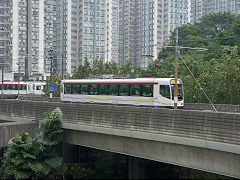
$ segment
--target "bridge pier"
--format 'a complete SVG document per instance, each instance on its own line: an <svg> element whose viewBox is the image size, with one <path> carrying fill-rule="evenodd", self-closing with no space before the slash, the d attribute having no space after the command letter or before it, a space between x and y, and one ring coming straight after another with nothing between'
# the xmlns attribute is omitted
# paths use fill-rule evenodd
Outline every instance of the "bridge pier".
<svg viewBox="0 0 240 180"><path fill-rule="evenodd" d="M144 173L144 169L142 167L141 169L140 163L140 159L135 157L129 156L128 157L128 179L131 180L140 179L144 179L145 175Z"/></svg>
<svg viewBox="0 0 240 180"><path fill-rule="evenodd" d="M10 122L6 123L0 123L0 148L3 147L7 147L9 140L14 137L20 133L26 132L30 134L31 137L36 137L38 125L38 122Z"/></svg>
<svg viewBox="0 0 240 180"><path fill-rule="evenodd" d="M72 161L72 150L74 145L66 143L63 143L62 146L62 153L63 161L69 163L73 162Z"/></svg>
<svg viewBox="0 0 240 180"><path fill-rule="evenodd" d="M80 156L81 151L81 147L79 145L75 145L67 143L62 143L62 153L63 161L69 163L77 163L81 161Z"/></svg>

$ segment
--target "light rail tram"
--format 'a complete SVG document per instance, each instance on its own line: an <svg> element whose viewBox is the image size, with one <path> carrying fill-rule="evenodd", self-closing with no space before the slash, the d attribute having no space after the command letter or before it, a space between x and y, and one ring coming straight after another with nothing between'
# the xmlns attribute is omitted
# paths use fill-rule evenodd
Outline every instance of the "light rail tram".
<svg viewBox="0 0 240 180"><path fill-rule="evenodd" d="M1 82L0 87L0 91L4 98L17 98L19 93L20 96L21 95L26 95L30 93L30 87L29 83L25 82L3 82L3 85Z"/></svg>
<svg viewBox="0 0 240 180"><path fill-rule="evenodd" d="M18 98L18 94L21 95L26 95L30 94L37 95L44 95L43 89L45 88L46 82L36 82L30 81L24 82L8 81L10 82L6 82L0 83L0 90L1 96L2 94L4 98L9 98L14 99Z"/></svg>
<svg viewBox="0 0 240 180"><path fill-rule="evenodd" d="M45 93L43 91L46 85L46 82L42 82L34 81L33 82L29 81L30 87L30 94L39 95L44 95Z"/></svg>
<svg viewBox="0 0 240 180"><path fill-rule="evenodd" d="M139 106L162 107L170 107L170 108L174 106L174 92L175 80L172 78L136 78L132 79L81 79L61 80L61 101L66 102L71 102L94 103L108 104L131 105ZM177 106L182 109L184 105L184 98L183 85L181 80L179 78L178 82L178 99Z"/></svg>

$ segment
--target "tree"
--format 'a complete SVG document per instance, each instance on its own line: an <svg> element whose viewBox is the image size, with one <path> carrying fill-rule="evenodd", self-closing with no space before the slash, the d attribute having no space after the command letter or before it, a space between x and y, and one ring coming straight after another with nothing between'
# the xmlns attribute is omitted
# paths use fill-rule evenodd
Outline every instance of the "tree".
<svg viewBox="0 0 240 180"><path fill-rule="evenodd" d="M84 65L80 65L76 71L73 76L74 79L85 79L89 78L92 74L92 69L89 62L87 58L85 58Z"/></svg>
<svg viewBox="0 0 240 180"><path fill-rule="evenodd" d="M49 170L48 175L54 175L59 176L63 175L64 171L62 170L65 168L61 158L56 151L57 145L60 141L60 137L63 131L61 128L61 122L59 118L59 114L55 112L56 113L51 113L47 112L43 114L44 120L40 127L38 131L41 136L38 137L40 138L42 137L44 149L43 153L41 154L42 156L43 163L44 163L46 168L47 166Z"/></svg>
<svg viewBox="0 0 240 180"><path fill-rule="evenodd" d="M131 61L129 61L125 64L124 64L120 67L119 74L123 74L121 75L128 74L133 74L133 70Z"/></svg>
<svg viewBox="0 0 240 180"><path fill-rule="evenodd" d="M110 61L112 62L108 62L104 64L105 66L105 74L115 74L115 75L119 74L119 67L115 61Z"/></svg>
<svg viewBox="0 0 240 180"><path fill-rule="evenodd" d="M58 144L60 140L60 136L63 131L61 128L61 122L59 119L59 114L57 113L53 113L45 112L44 114L43 112L44 121L41 125L39 129L38 130L39 134L42 135L44 145L50 146L54 146Z"/></svg>
<svg viewBox="0 0 240 180"><path fill-rule="evenodd" d="M201 30L199 26L195 25L184 25L182 26L177 28L178 29L179 43L180 46L195 47L204 47L209 43L202 37L201 36ZM174 30L170 37L170 39L171 45L175 45L176 33L176 29Z"/></svg>
<svg viewBox="0 0 240 180"><path fill-rule="evenodd" d="M41 156L39 155L43 152L44 148L43 145L39 142L38 142L36 138L34 139L31 138L28 133L23 133L16 136L16 137L12 139L12 143L10 143L5 154L4 153L3 164L3 173L4 171L3 178L6 179L29 179L32 177L37 177L40 175L38 174L43 174L48 172L40 161Z"/></svg>
<svg viewBox="0 0 240 180"><path fill-rule="evenodd" d="M221 66L221 68L220 72L222 73L221 80L219 81L222 88L220 90L216 91L216 95L215 93L216 98L220 103L233 104L239 104L240 102L240 74L239 76L240 68L240 60L238 56L238 49L239 48L235 47L231 50L231 47L230 49L231 53L226 55L226 56L221 57L223 58L223 66ZM229 47L225 47L228 48L229 50Z"/></svg>
<svg viewBox="0 0 240 180"><path fill-rule="evenodd" d="M47 178L48 175L53 175L60 176L63 172L64 165L63 167L62 159L56 152L56 146L59 141L59 137L62 132L61 127L61 123L59 119L59 115L55 113L46 113L44 116L45 120L42 124L38 132L42 133L43 143L42 143L36 138L31 138L28 133L22 133L13 138L11 143L10 142L3 159L3 179L19 179L42 178Z"/></svg>
<svg viewBox="0 0 240 180"><path fill-rule="evenodd" d="M238 17L232 24L232 30L234 33L235 34L240 37L240 17Z"/></svg>
<svg viewBox="0 0 240 180"><path fill-rule="evenodd" d="M183 57L184 61L208 96L213 103L224 103L239 104L240 100L239 85L240 85L239 64L240 45L237 40L240 36L240 18L228 13L219 13L215 14L212 14L202 17L201 21L192 25L185 25L178 27L179 35L179 46L196 47L203 47L207 49L207 51L201 52L195 50L181 49L181 57ZM179 77L183 80L185 95L185 102L200 102L209 103L209 100L205 96L203 92L189 73L183 62L179 59ZM158 59L160 64L161 70L165 73L167 77L173 77L174 68L175 48L163 48L159 55ZM171 34L170 44L175 46L175 31Z"/></svg>
<svg viewBox="0 0 240 180"><path fill-rule="evenodd" d="M118 65L115 61L113 61L109 63L110 67L111 71L110 69L110 74L119 74L120 69Z"/></svg>
<svg viewBox="0 0 240 180"><path fill-rule="evenodd" d="M67 169L66 173L65 171L65 176L70 179L92 179L92 178L94 175L94 171L90 168L86 168L81 165L77 163L75 163L69 164L71 163L67 164L66 163Z"/></svg>
<svg viewBox="0 0 240 180"><path fill-rule="evenodd" d="M228 46L226 45L233 46L238 45L238 41L234 33L227 30L222 30L218 32L216 36L217 40L217 42L221 45ZM231 37L233 38L230 38Z"/></svg>
<svg viewBox="0 0 240 180"><path fill-rule="evenodd" d="M158 60L160 61L163 61L168 57L172 55L174 55L174 48L172 47L167 47L165 48L161 48L163 49L159 52L158 56ZM174 36L173 38L175 38Z"/></svg>
<svg viewBox="0 0 240 180"><path fill-rule="evenodd" d="M128 61L127 64L123 65L119 67L117 63L113 61L104 63L102 59L94 61L92 66L91 68L90 64L86 58L85 61L84 65L80 65L76 71L73 75L73 78L78 79L85 79L89 78L93 75L97 75L114 74L114 75L121 74L123 75L128 74L133 74L134 72L131 61Z"/></svg>
<svg viewBox="0 0 240 180"><path fill-rule="evenodd" d="M92 74L95 75L102 75L106 73L106 71L104 63L102 59L98 60L100 61L95 60L93 64L92 70Z"/></svg>
<svg viewBox="0 0 240 180"><path fill-rule="evenodd" d="M205 38L215 38L218 32L222 30L231 30L232 25L235 20L236 20L236 16L228 12L221 13L221 12L219 13L215 13L204 16L201 18L199 23L196 23L196 25L200 28L201 32L201 36Z"/></svg>

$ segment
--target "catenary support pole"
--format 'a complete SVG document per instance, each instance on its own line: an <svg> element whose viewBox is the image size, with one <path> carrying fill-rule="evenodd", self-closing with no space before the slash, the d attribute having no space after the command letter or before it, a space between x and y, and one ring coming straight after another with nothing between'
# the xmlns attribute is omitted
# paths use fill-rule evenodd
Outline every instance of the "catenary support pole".
<svg viewBox="0 0 240 180"><path fill-rule="evenodd" d="M2 66L2 98L3 100L4 90L4 86L3 88L4 80L4 68Z"/></svg>
<svg viewBox="0 0 240 180"><path fill-rule="evenodd" d="M175 56L176 54L174 66L175 66L175 76L174 74L175 78L174 93L174 109L177 109L178 97L178 82L177 84L178 80L178 29L176 29L176 49Z"/></svg>
<svg viewBox="0 0 240 180"><path fill-rule="evenodd" d="M52 75L53 67L52 69L53 61L52 63L53 59L53 52L54 51L50 50L50 59L51 63L50 70L50 86L52 86ZM50 94L50 100L53 96L52 92L51 91Z"/></svg>

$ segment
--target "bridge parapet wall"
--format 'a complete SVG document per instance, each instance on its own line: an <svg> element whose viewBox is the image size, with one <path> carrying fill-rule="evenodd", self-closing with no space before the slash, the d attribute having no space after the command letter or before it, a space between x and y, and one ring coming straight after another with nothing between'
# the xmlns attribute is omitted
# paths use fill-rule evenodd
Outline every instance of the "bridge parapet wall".
<svg viewBox="0 0 240 180"><path fill-rule="evenodd" d="M240 136L240 114L234 113L221 113L197 111L146 108L142 107L122 106L103 105L89 104L45 102L19 101L14 100L0 100L0 119L8 121L41 121L43 112L49 112L56 111L60 112L63 125L64 123L64 128L88 131L95 131L99 133L115 134L122 136L131 136L135 133L134 137L157 140L159 138L163 141L175 143L185 143L189 145L204 147L209 147L208 141L230 144L237 147L230 147L234 153L240 153L239 147L240 143L239 134Z"/></svg>
<svg viewBox="0 0 240 180"><path fill-rule="evenodd" d="M214 110L211 104L199 103L185 103L184 108L187 110L207 110L214 111ZM240 105L236 105L224 104L214 104L214 108L215 107L217 111L222 112L231 112L240 113Z"/></svg>
<svg viewBox="0 0 240 180"><path fill-rule="evenodd" d="M158 109L149 108L88 104L74 104L46 102L17 101L15 100L0 100L0 120L11 121L42 121L42 113L56 111L60 113L64 129L63 142L101 149L163 162L204 170L234 177L240 178L240 141L239 137L240 133L240 114L236 113L211 112L206 111Z"/></svg>
<svg viewBox="0 0 240 180"><path fill-rule="evenodd" d="M30 94L26 95L20 95L19 99L25 101L45 101L56 102L60 102L60 98L58 97L54 97L50 99L48 96L42 95L37 95Z"/></svg>
<svg viewBox="0 0 240 180"><path fill-rule="evenodd" d="M31 137L36 137L37 132L38 124L37 122L10 122L6 123L0 123L0 147L7 147L9 140L14 137L20 133L26 132L30 134Z"/></svg>

